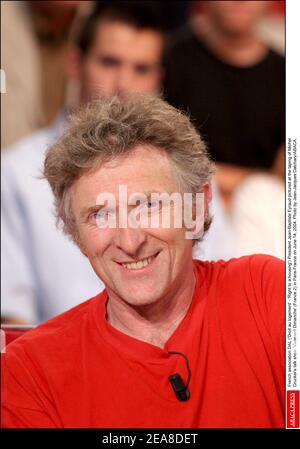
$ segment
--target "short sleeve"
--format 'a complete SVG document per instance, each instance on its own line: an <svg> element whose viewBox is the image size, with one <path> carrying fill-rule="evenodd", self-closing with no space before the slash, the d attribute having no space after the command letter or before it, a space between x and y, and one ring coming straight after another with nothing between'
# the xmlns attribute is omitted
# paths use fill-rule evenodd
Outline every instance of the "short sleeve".
<svg viewBox="0 0 300 449"><path fill-rule="evenodd" d="M58 421L52 401L43 388L43 382L39 382L39 377L35 369L32 368L32 362L25 357L22 347L17 350L15 344L13 343L7 347L7 352L1 354L1 427L6 428L51 428L62 427ZM8 347L11 346L12 350Z"/></svg>
<svg viewBox="0 0 300 449"><path fill-rule="evenodd" d="M258 299L261 315L264 320L270 336L274 344L278 351L281 363L285 364L285 276L285 263L280 259L271 256L261 255L254 255L249 258L251 281Z"/></svg>

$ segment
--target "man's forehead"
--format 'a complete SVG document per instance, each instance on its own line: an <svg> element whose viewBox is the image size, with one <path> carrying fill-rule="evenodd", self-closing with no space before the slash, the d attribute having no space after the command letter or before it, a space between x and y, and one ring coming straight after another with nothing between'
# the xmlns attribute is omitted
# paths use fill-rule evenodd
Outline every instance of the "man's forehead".
<svg viewBox="0 0 300 449"><path fill-rule="evenodd" d="M145 193L155 191L160 192L172 190L177 186L177 179L171 162L165 151L155 148L140 145L124 155L116 157L101 164L95 162L95 166L91 171L84 174L77 180L77 186L83 194L98 194L104 191L116 192L120 184L127 185L128 193L139 192Z"/></svg>
<svg viewBox="0 0 300 449"><path fill-rule="evenodd" d="M160 62L161 54L163 47L163 35L158 31L150 29L138 29L131 25L123 22L104 19L98 26L96 32L94 46L104 51L113 51L115 56L126 56L126 58L133 58L132 62L139 63L146 63L152 61L153 57L158 58L158 62Z"/></svg>
<svg viewBox="0 0 300 449"><path fill-rule="evenodd" d="M133 155L125 160L123 165L115 169L115 173L121 176L130 177L129 181L137 182L149 190L156 185L157 190L161 186L172 184L173 185L175 181L175 177L172 163L167 155L158 151L144 150L139 155L137 150L134 155ZM150 186L148 185L150 181Z"/></svg>
<svg viewBox="0 0 300 449"><path fill-rule="evenodd" d="M116 156L106 161L100 168L103 168L103 170L120 169L130 167L134 168L136 164L142 165L141 167L145 166L146 171L149 172L146 167L150 164L156 165L159 161L160 167L170 168L171 164L170 158L164 149L141 143L130 149L122 154Z"/></svg>

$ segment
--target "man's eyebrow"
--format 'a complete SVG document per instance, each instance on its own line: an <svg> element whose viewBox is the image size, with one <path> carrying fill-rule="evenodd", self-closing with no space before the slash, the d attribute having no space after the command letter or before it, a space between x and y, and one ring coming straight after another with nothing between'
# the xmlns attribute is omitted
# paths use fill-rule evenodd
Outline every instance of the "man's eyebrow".
<svg viewBox="0 0 300 449"><path fill-rule="evenodd" d="M164 194L171 195L172 193L173 192L168 192L156 190L150 190L142 192L137 192L133 194L132 193L134 200L135 198L135 194L138 200L138 195L143 195L144 198L145 196L147 200L150 200L153 194L157 196L164 195Z"/></svg>
<svg viewBox="0 0 300 449"><path fill-rule="evenodd" d="M91 206L83 208L80 213L80 218L84 218L87 214L88 215L93 212L97 212L98 211L104 207L104 205L93 205L95 206Z"/></svg>
<svg viewBox="0 0 300 449"><path fill-rule="evenodd" d="M152 190L150 191L140 192L136 192L129 196L133 196L134 199L139 200L139 195L142 195L144 199L145 196L146 198L146 200L150 200L152 195L154 194L158 194L159 195L163 193L164 192L154 191L156 190Z"/></svg>
<svg viewBox="0 0 300 449"><path fill-rule="evenodd" d="M85 216L90 214L91 213L96 212L100 210L105 207L107 206L105 205L97 205L96 203L96 205L85 207L81 210L80 214L80 218L83 219ZM146 196L147 200L151 199L151 195L153 194L157 194L159 195L165 193L160 191L154 190L150 190L152 191L147 191L143 192L142 195ZM137 192L137 194L141 194L141 193L142 192Z"/></svg>
<svg viewBox="0 0 300 449"><path fill-rule="evenodd" d="M121 62L120 58L119 57L107 54L102 54L104 55L99 55L98 58L99 59L103 62L111 62L120 64Z"/></svg>
<svg viewBox="0 0 300 449"><path fill-rule="evenodd" d="M148 63L141 63L138 62L134 63L134 68L139 70L140 69L148 69L146 70L154 68L157 64L155 62L154 64Z"/></svg>
<svg viewBox="0 0 300 449"><path fill-rule="evenodd" d="M148 198L150 199L152 194L158 195L162 195L166 193L169 194L168 192L164 192L156 190L150 190L152 191L148 191L144 192L144 195Z"/></svg>

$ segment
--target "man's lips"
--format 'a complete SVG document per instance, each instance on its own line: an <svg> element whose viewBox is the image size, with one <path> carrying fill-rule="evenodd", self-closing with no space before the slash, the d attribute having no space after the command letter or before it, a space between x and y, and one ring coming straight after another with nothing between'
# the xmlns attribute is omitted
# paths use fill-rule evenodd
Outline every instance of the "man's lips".
<svg viewBox="0 0 300 449"><path fill-rule="evenodd" d="M117 262L119 266L126 270L127 272L130 271L140 271L146 269L154 263L159 252L158 252L154 254L154 255L138 259L139 260L131 261Z"/></svg>

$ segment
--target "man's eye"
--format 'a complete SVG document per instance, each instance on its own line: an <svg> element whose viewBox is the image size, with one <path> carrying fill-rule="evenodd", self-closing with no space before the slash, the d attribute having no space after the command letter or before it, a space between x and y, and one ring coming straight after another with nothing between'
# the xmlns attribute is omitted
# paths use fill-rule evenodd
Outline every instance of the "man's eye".
<svg viewBox="0 0 300 449"><path fill-rule="evenodd" d="M102 65L106 67L117 67L120 63L116 58L110 57L104 57L100 56L102 57L98 57L98 62Z"/></svg>
<svg viewBox="0 0 300 449"><path fill-rule="evenodd" d="M159 206L159 201L153 200L154 201L149 201L145 203L144 204L143 206L147 208L149 210L154 210L154 209L156 210Z"/></svg>
<svg viewBox="0 0 300 449"><path fill-rule="evenodd" d="M93 212L90 216L91 219L95 220L104 219L108 217L109 213L109 211L107 210L98 210L100 211Z"/></svg>
<svg viewBox="0 0 300 449"><path fill-rule="evenodd" d="M135 66L135 70L137 74L146 75L151 72L151 67L147 65L141 64Z"/></svg>

